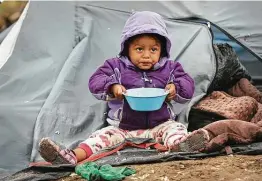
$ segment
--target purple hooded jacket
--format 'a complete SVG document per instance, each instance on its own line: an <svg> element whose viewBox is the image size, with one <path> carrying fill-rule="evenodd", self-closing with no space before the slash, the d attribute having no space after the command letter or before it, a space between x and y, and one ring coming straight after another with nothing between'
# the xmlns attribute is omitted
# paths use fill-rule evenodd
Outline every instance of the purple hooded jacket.
<svg viewBox="0 0 262 181"><path fill-rule="evenodd" d="M107 100L108 97L112 97L112 95L109 91L110 86L114 84L121 84L127 89L145 87L150 87L165 88L167 84L174 83L177 91L174 101L182 104L190 100L194 93L194 80L186 73L185 73L180 63L168 59L170 55L171 42L168 36L167 30L164 21L160 15L156 13L147 11L137 12L130 16L125 25L121 38L121 53L124 48L124 42L129 38L136 35L146 33L155 33L165 37L166 39L166 45L167 57L162 57L154 66L152 70L146 70L148 71L141 70L134 66L128 58L123 56L106 60L104 64L96 70L96 72L90 77L89 84L89 88L92 94L98 99L103 100ZM108 102L109 109L108 118L107 120L111 125L118 126L122 129L130 130L145 129L152 128L170 119L175 119L175 115L166 102L162 106L159 110L150 112L141 112L132 110L126 101L113 100Z"/></svg>

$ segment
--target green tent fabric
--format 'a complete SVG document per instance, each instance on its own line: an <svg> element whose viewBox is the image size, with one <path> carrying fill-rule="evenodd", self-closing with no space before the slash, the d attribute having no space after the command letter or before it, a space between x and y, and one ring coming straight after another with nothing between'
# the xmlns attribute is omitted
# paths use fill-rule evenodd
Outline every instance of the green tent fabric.
<svg viewBox="0 0 262 181"><path fill-rule="evenodd" d="M126 167L112 167L112 166L108 164L100 166L93 162L86 162L86 163L76 166L75 171L76 173L89 181L96 181L100 180L111 181L117 181L122 180L127 176L129 176L137 172L133 169Z"/></svg>

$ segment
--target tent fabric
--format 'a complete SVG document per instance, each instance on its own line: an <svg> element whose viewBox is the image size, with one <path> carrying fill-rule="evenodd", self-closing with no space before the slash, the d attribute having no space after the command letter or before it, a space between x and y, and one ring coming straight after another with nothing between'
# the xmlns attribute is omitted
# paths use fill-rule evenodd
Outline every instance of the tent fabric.
<svg viewBox="0 0 262 181"><path fill-rule="evenodd" d="M10 31L13 27L15 24L10 25L7 29L6 29L0 33L0 45L2 42Z"/></svg>
<svg viewBox="0 0 262 181"><path fill-rule="evenodd" d="M262 9L261 2L253 2L243 1L237 3L233 1L219 1L215 2L209 1L193 1L195 2L187 1L182 1L176 2L168 1L147 2L143 2L139 1L135 3L131 2L122 2L120 3L116 1L115 2L107 1L94 1L92 2L88 2L89 5L118 10L128 12L144 10L148 10L157 12L165 17L170 19L179 18L198 17L206 19L216 24L221 27L226 31L261 57L262 53L261 43L262 39L262 25L258 22L260 22L260 16Z"/></svg>
<svg viewBox="0 0 262 181"><path fill-rule="evenodd" d="M8 170L15 170L23 168L27 166L29 162L32 150L33 132L37 116L47 98L66 59L75 44L74 37L74 8L73 4L69 2L60 6L68 13L57 15L57 8L61 5L58 3L36 3L30 2L27 6L24 19L15 41L13 47L7 57L1 57L2 59L9 58L1 68L0 73L0 100L1 129L0 134L2 138L0 144L1 151L0 162L0 168ZM43 16L48 8L50 17ZM13 38L8 34L4 41L8 38ZM2 42L0 49L5 49ZM40 21L45 23L38 24Z"/></svg>
<svg viewBox="0 0 262 181"><path fill-rule="evenodd" d="M174 20L174 18L201 15L220 25L245 44L258 55L261 56L262 50L260 42L262 37L260 33L261 27L258 15L252 19L244 17L244 13L239 8L245 9L250 8L254 14L260 12L261 6L257 3L238 3L228 2L228 4L206 2L199 4L200 2L149 2L57 2L48 2L30 1L24 11L18 23L19 27L15 33L13 27L0 46L0 53L4 48L8 53L1 57L2 66L0 70L0 120L1 124L0 131L0 146L1 150L0 161L0 172L13 172L27 167L29 162L36 161L41 159L38 153L38 143L41 138L47 136L60 143L72 148L94 131L104 126L107 107L105 102L97 101L88 90L88 79L95 69L102 64L105 60L116 56L120 49L120 35L125 22L132 10L150 10L159 13L165 17L172 43L171 58L180 62L188 73L194 78L196 85L196 91L193 99L179 117L179 121L187 125L188 115L190 107L204 96L216 73L216 61L212 44L212 36L207 26L197 23ZM11 44L8 50L5 41ZM242 41L244 35L247 41ZM15 35L15 39L11 38Z"/></svg>
<svg viewBox="0 0 262 181"><path fill-rule="evenodd" d="M262 58L259 57L259 59L252 54L244 47L240 45L233 39L232 39L225 34L217 28L216 27L211 25L211 29L214 36L214 40L213 41L214 44L228 44L232 47L239 59L242 65L245 67L252 77L253 81L255 79L257 80L262 79L262 76L260 70L262 67L262 62L258 60Z"/></svg>

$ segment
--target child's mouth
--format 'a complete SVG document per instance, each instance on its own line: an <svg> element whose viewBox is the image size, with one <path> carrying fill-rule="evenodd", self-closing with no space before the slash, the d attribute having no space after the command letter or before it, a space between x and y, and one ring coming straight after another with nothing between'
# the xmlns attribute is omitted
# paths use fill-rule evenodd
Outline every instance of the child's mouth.
<svg viewBox="0 0 262 181"><path fill-rule="evenodd" d="M151 66L153 64L149 63L142 63L141 62L142 66Z"/></svg>

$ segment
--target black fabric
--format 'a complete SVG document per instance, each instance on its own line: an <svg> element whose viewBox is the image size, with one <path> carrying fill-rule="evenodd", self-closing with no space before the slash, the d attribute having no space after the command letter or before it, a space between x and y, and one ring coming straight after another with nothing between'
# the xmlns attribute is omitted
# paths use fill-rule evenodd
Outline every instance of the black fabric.
<svg viewBox="0 0 262 181"><path fill-rule="evenodd" d="M0 179L2 181L35 181L54 180L59 179L63 177L69 176L74 170L75 167L71 165L55 165L53 166L33 166L20 171L15 173L15 174Z"/></svg>
<svg viewBox="0 0 262 181"><path fill-rule="evenodd" d="M191 131L196 130L216 121L226 119L226 118L217 114L211 112L207 112L202 110L196 109L192 107L190 111L189 118L188 131Z"/></svg>
<svg viewBox="0 0 262 181"><path fill-rule="evenodd" d="M170 161L179 160L187 160L202 159L208 157L212 157L226 155L225 149L220 151L221 152L201 153L178 152L164 153L165 152L161 153L158 152L154 149L149 149L129 148L118 152L117 154L111 155L95 161L98 165L109 164L113 166L118 166L122 165L153 163ZM257 155L262 154L262 142L256 142L258 143L254 143L247 145L233 145L231 146L233 153L233 154L250 155Z"/></svg>
<svg viewBox="0 0 262 181"><path fill-rule="evenodd" d="M217 91L226 91L239 81L242 78L246 78L251 81L251 77L250 75L246 69L241 63L236 53L232 47L228 44L226 43L224 44L214 44L214 51L216 56L217 62L217 70L216 75L210 87L209 88L208 92Z"/></svg>
<svg viewBox="0 0 262 181"><path fill-rule="evenodd" d="M163 152L161 153L153 149L126 148L126 149L119 151L114 154L100 159L95 162L100 166L105 164L109 164L113 166L117 166L135 164L155 163L171 161L180 160L190 160L201 159L209 157L221 156L226 154L225 149L218 152L204 153L175 152L165 153ZM70 165L57 165L55 166L34 166L20 171L12 175L0 180L3 181L26 181L30 180L30 181L53 180L58 179L64 177L69 176L71 172L74 172L74 166ZM250 155L257 155L262 154L262 142L253 143L248 145L235 145L231 146L233 154ZM142 143L145 141L138 139L133 141L138 143Z"/></svg>

